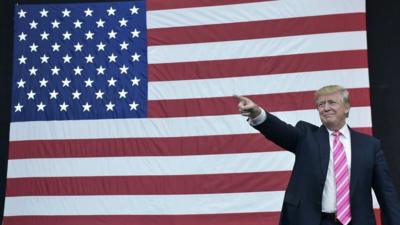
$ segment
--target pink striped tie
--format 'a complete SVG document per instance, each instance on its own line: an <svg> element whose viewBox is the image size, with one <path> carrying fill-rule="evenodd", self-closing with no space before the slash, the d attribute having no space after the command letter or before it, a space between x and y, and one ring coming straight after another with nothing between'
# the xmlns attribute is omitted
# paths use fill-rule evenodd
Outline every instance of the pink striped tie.
<svg viewBox="0 0 400 225"><path fill-rule="evenodd" d="M350 181L349 183L350 177L349 170L343 144L339 141L341 133L337 131L333 133L334 137L333 144L333 152L334 168L336 184L336 196L337 214L337 218L343 225L347 225L351 220L350 197Z"/></svg>

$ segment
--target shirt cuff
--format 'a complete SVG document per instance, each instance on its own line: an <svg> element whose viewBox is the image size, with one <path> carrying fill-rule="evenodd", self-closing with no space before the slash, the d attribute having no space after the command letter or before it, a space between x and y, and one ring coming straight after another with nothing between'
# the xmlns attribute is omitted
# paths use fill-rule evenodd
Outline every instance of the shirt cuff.
<svg viewBox="0 0 400 225"><path fill-rule="evenodd" d="M255 126L259 125L264 122L267 118L267 115L264 109L261 109L261 114L256 117L252 119L249 118L248 121L251 126Z"/></svg>

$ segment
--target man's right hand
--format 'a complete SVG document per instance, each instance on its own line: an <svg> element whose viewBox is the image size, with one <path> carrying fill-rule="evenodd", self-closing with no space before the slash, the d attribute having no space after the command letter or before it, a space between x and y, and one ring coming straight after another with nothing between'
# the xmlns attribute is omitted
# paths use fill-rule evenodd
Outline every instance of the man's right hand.
<svg viewBox="0 0 400 225"><path fill-rule="evenodd" d="M251 100L250 99L243 96L236 95L234 96L238 101L238 108L241 115L248 117L251 119L253 119L257 117L257 116L261 114L261 108L257 105Z"/></svg>

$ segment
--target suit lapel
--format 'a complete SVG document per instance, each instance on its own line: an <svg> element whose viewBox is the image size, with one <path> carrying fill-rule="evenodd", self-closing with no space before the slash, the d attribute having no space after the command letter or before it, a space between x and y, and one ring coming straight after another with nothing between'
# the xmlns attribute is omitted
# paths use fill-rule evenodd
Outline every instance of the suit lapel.
<svg viewBox="0 0 400 225"><path fill-rule="evenodd" d="M317 136L317 140L319 145L320 161L322 176L324 180L325 180L329 163L329 156L330 150L329 139L327 129L323 126L322 126L318 129Z"/></svg>
<svg viewBox="0 0 400 225"><path fill-rule="evenodd" d="M357 182L357 178L360 171L359 172L360 166L360 162L359 160L363 158L362 155L362 142L358 135L351 129L349 127L350 131L351 143L351 155L352 153L351 160L350 183L350 193L352 194L355 190L355 189Z"/></svg>

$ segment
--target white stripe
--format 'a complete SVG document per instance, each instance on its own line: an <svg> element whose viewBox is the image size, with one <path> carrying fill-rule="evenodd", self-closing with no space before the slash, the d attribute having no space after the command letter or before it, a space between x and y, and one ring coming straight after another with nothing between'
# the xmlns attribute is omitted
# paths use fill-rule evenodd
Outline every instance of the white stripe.
<svg viewBox="0 0 400 225"><path fill-rule="evenodd" d="M147 11L147 27L150 29L155 28L176 27L200 25L226 23L280 19L289 18L335 14L359 12L365 12L365 1L355 0L342 0L330 1L308 0L298 0L294 1L273 1L253 3L228 5L222 6L197 7L178 9Z"/></svg>
<svg viewBox="0 0 400 225"><path fill-rule="evenodd" d="M380 208L380 207L375 194L373 190L372 189L372 193L373 207L376 208Z"/></svg>
<svg viewBox="0 0 400 225"><path fill-rule="evenodd" d="M224 194L210 194L188 195L148 195L126 196L115 195L109 196L70 196L6 197L4 216L43 215L173 215L206 214L238 213L253 212L277 212L281 209L284 193L283 191L269 192L236 193Z"/></svg>
<svg viewBox="0 0 400 225"><path fill-rule="evenodd" d="M216 174L233 173L261 172L270 171L287 171L292 169L294 161L294 155L286 151L278 151L276 152L248 153L236 154L201 155L193 156L165 156L143 157L105 157L83 158L55 158L33 159L25 159L9 160L8 165L8 178L35 177L69 177L92 176L117 176L172 175Z"/></svg>
<svg viewBox="0 0 400 225"><path fill-rule="evenodd" d="M10 126L10 141L27 140L76 139L120 138L124 138L135 137L139 138L150 137L175 137L192 136L215 135L245 134L250 133L258 133L258 131L249 126L244 117L237 115L224 115L222 116L211 116L191 117L169 118L131 119L78 120L66 121L41 121L19 122L12 122ZM317 112L314 108L309 110L303 110L279 112L275 113L278 117L290 124L296 124L299 120L303 120L319 126L321 123ZM371 127L371 111L370 107L355 107L351 109L348 124L353 127Z"/></svg>
<svg viewBox="0 0 400 225"><path fill-rule="evenodd" d="M303 35L284 37L280 37L257 39L216 42L185 44L172 45L152 46L148 46L148 63L150 64L183 62L216 60L273 56L323 52L366 49L366 31L354 31L352 32L328 33L307 35Z"/></svg>
<svg viewBox="0 0 400 225"><path fill-rule="evenodd" d="M368 68L361 69L351 69L305 72L280 74L274 75L266 75L239 77L220 78L192 80L166 81L150 82L148 86L148 100L184 99L219 97L223 97L237 95L246 95L269 94L308 91L314 91L323 86L334 84L338 84L347 88L369 88Z"/></svg>
<svg viewBox="0 0 400 225"><path fill-rule="evenodd" d="M339 200L340 201L337 201L336 205L340 205L342 202L344 200L348 197L349 193L349 191L346 191L341 197Z"/></svg>
<svg viewBox="0 0 400 225"><path fill-rule="evenodd" d="M350 205L349 203L341 212L341 214L340 212L337 216L337 218L341 218L344 214L345 212L347 214L348 211L347 210L349 209Z"/></svg>

